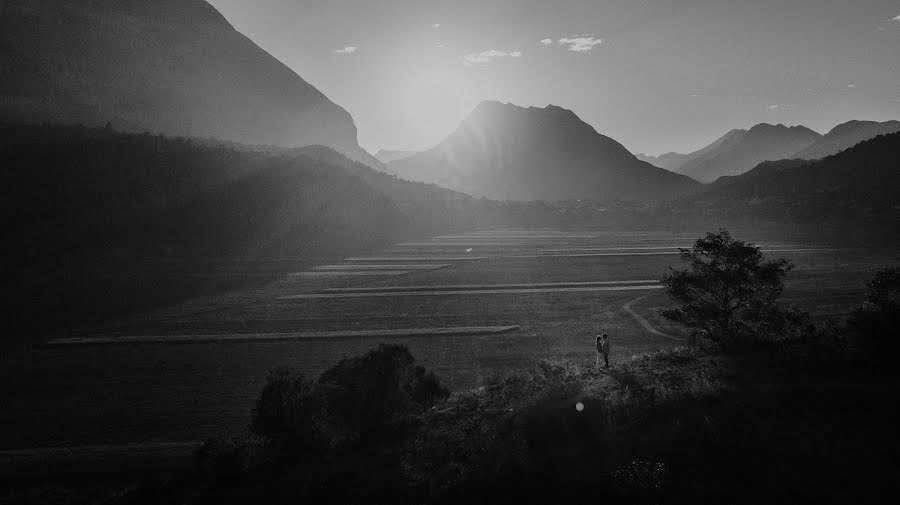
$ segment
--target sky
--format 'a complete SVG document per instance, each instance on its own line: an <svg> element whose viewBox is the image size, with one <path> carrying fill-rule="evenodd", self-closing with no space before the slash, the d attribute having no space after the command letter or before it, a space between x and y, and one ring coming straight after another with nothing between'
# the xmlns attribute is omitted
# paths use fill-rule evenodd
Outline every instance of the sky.
<svg viewBox="0 0 900 505"><path fill-rule="evenodd" d="M702 147L733 128L746 128L761 122L805 125L823 133L847 119L900 120L900 0L439 0L209 0L234 26L352 114L361 146L373 152L379 149L418 150L431 148L451 133L481 100L498 100L524 106L558 105L572 110L583 120L636 153L686 152Z"/></svg>

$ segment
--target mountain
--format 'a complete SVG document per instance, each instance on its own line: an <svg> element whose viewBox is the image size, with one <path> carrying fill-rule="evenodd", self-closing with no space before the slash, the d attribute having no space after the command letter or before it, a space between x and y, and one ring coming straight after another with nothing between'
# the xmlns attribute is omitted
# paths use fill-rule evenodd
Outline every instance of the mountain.
<svg viewBox="0 0 900 505"><path fill-rule="evenodd" d="M212 137L244 143L294 146L326 144L359 161L380 167L380 163L358 146L356 127L350 114L231 26L222 15L204 0L95 0L75 3L67 0L5 0L0 6L0 119L16 123L51 123L103 125L110 121L116 129L199 137Z"/></svg>
<svg viewBox="0 0 900 505"><path fill-rule="evenodd" d="M383 244L404 236L415 217L405 213L396 202L372 186L360 175L363 169L387 179L395 180L361 164L356 173L311 156L278 156L199 144L191 140L71 126L0 126L0 154L9 167L1 175L0 225L13 240L2 256L18 256L18 260L46 257L78 256L86 251L128 250L130 254L158 255L161 250L183 257L215 257L286 254L296 257L309 257Z"/></svg>
<svg viewBox="0 0 900 505"><path fill-rule="evenodd" d="M732 176L744 173L765 161L789 158L818 141L823 136L814 131L802 126L787 127L781 124L773 125L763 123L746 130L733 130L703 149L687 155L687 159L679 166L671 169L701 182L711 182L722 176Z"/></svg>
<svg viewBox="0 0 900 505"><path fill-rule="evenodd" d="M697 197L683 199L683 208L703 208L738 216L766 217L779 220L796 219L819 223L839 219L849 220L857 227L867 227L871 222L892 223L895 228L900 221L900 198L896 190L900 185L900 132L865 141L839 153L822 159L809 161L794 159L763 163L740 176L720 179Z"/></svg>
<svg viewBox="0 0 900 505"><path fill-rule="evenodd" d="M375 153L374 157L386 165L394 161L410 157L418 152L416 151L390 150L380 150Z"/></svg>
<svg viewBox="0 0 900 505"><path fill-rule="evenodd" d="M688 155L674 152L670 152L655 156L640 153L634 154L639 160L644 161L658 167L671 171L673 171L683 164Z"/></svg>
<svg viewBox="0 0 900 505"><path fill-rule="evenodd" d="M551 201L576 199L649 201L664 199L692 191L698 186L694 181L639 160L619 143L600 134L570 111L553 105L544 108L530 107L526 108L497 102L483 102L465 119L455 131L434 148L391 163L387 166L401 177L434 183L476 196L504 200L546 200Z"/></svg>
<svg viewBox="0 0 900 505"><path fill-rule="evenodd" d="M732 148L739 143L748 130L733 129L710 144L698 150L687 154L675 153L674 152L665 154L658 157L645 156L645 161L670 171L683 174L681 167L685 165L707 157L715 153L727 150ZM651 159L655 161L660 164L654 163Z"/></svg>
<svg viewBox="0 0 900 505"><path fill-rule="evenodd" d="M815 143L796 154L795 157L803 159L819 159L832 155L849 148L863 141L882 135L900 132L900 121L892 121L882 122L853 120L836 126Z"/></svg>

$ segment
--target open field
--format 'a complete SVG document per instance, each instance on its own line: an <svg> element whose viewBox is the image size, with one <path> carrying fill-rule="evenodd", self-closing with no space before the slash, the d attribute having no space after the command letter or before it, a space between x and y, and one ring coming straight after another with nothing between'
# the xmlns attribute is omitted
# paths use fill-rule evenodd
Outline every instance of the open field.
<svg viewBox="0 0 900 505"><path fill-rule="evenodd" d="M200 440L208 436L241 432L247 426L254 401L270 369L289 365L313 376L345 357L361 354L381 342L405 343L423 365L436 371L452 389L477 387L490 375L531 364L543 357L593 363L593 336L602 331L612 335L613 361L676 344L685 332L657 315L667 301L657 283L668 267L678 265L677 247L689 245L699 234L524 231L497 230L395 245L370 255L287 272L258 287L198 298L81 333L46 338L92 338L91 345L35 346L0 358L0 450ZM895 254L802 243L787 237L764 243L771 255L792 259L797 267L790 277L784 299L811 311L817 319L844 317L852 306L860 302L865 283L877 267L899 262ZM291 265L291 259L269 258L264 262L229 263L229 275L270 275L274 264Z"/></svg>

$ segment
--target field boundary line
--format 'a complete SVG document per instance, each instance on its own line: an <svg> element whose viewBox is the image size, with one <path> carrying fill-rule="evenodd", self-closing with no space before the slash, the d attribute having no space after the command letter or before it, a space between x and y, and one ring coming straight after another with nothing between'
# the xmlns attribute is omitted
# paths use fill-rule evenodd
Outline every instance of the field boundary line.
<svg viewBox="0 0 900 505"><path fill-rule="evenodd" d="M414 291L438 291L473 290L521 289L584 287L618 285L659 284L659 279L645 279L643 280L582 281L564 282L532 283L490 284L462 284L428 285L392 286L380 286L374 287L370 286L337 288L326 288L324 292L335 293L358 293L381 292Z"/></svg>
<svg viewBox="0 0 900 505"><path fill-rule="evenodd" d="M682 342L686 339L668 334L661 331L652 326L648 320L632 309L632 305L650 296L655 293L643 295L628 302L621 307L640 324L644 329L653 334L670 340Z"/></svg>
<svg viewBox="0 0 900 505"><path fill-rule="evenodd" d="M67 338L57 339L47 342L41 347L62 347L96 345L166 344L192 344L266 342L323 339L370 338L377 337L392 338L466 336L495 335L512 332L521 329L516 325L498 326L447 327L367 330L321 331L278 333L264 333L189 335L144 335L138 336Z"/></svg>
<svg viewBox="0 0 900 505"><path fill-rule="evenodd" d="M280 296L275 299L282 301L328 299L357 298L364 298L436 296L503 295L528 294L558 293L600 292L607 291L622 291L659 289L663 286L652 284L639 285L605 286L577 287L537 288L507 289L446 290L426 291L388 291L366 292L343 292L309 293Z"/></svg>

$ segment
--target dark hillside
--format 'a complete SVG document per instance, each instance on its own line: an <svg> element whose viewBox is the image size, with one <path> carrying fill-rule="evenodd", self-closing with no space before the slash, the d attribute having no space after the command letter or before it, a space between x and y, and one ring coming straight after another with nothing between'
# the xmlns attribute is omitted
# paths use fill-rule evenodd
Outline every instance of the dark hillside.
<svg viewBox="0 0 900 505"><path fill-rule="evenodd" d="M212 137L240 142L295 146L325 144L363 162L379 167L381 163L358 146L356 127L349 113L234 28L217 10L204 0L98 0L75 2L63 0L8 0L0 3L0 120L27 123L83 124L97 126L111 122L118 129L176 135Z"/></svg>
<svg viewBox="0 0 900 505"><path fill-rule="evenodd" d="M223 274L217 261L281 257L290 258L294 265L373 248L428 230L428 225L370 185L359 174L307 155L279 156L205 145L183 139L77 127L7 125L0 132L0 154L7 164L0 177L3 193L0 222L4 234L3 274L9 313L31 316L12 319L33 330L46 323L70 323L159 303L169 303L183 297L248 281L248 277ZM257 281L280 272L274 267L256 274Z"/></svg>
<svg viewBox="0 0 900 505"><path fill-rule="evenodd" d="M709 226L726 226L745 229L775 229L820 232L838 239L853 237L867 243L894 246L900 233L900 201L896 188L900 186L900 172L897 161L900 157L900 133L876 137L822 160L784 160L762 163L741 176L722 177L700 194L681 198L665 204L655 210L653 220L672 223L703 223Z"/></svg>
<svg viewBox="0 0 900 505"><path fill-rule="evenodd" d="M764 213L770 213L805 219L848 217L873 217L896 212L899 203L896 188L900 186L900 170L897 161L900 154L900 134L890 134L863 142L847 150L821 160L803 163L796 160L788 160L762 164L745 174L723 184L716 184L699 198L710 205L724 207L730 202L734 205L745 205L750 209L755 208Z"/></svg>

